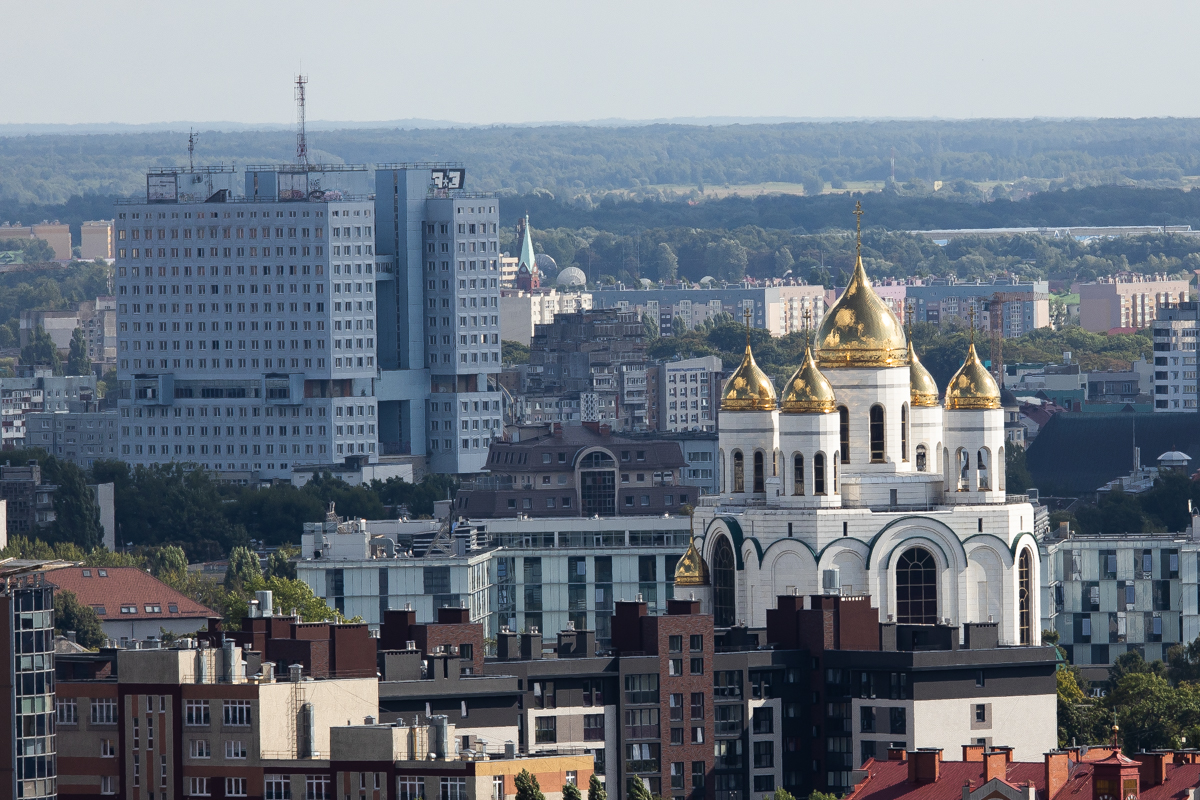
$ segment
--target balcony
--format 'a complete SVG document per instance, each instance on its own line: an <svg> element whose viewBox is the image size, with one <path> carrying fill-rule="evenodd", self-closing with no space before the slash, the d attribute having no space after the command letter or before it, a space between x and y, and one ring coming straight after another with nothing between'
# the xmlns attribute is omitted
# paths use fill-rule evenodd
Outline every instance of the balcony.
<svg viewBox="0 0 1200 800"><path fill-rule="evenodd" d="M661 739L660 725L639 725L625 726L625 737L628 739Z"/></svg>
<svg viewBox="0 0 1200 800"><path fill-rule="evenodd" d="M626 761L626 773L655 773L660 772L660 761L657 759L644 759L640 760Z"/></svg>
<svg viewBox="0 0 1200 800"><path fill-rule="evenodd" d="M720 736L736 736L740 735L743 729L742 720L718 720L714 722L715 728L715 735Z"/></svg>

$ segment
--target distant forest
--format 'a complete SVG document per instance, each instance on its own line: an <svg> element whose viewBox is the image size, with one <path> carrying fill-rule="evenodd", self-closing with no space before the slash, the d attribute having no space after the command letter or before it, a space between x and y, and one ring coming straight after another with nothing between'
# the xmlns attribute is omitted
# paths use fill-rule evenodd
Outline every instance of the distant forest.
<svg viewBox="0 0 1200 800"><path fill-rule="evenodd" d="M618 127L545 126L410 130L369 129L313 132L310 143L313 160L337 163L373 163L415 161L461 161L467 166L468 189L523 194L544 190L560 198L595 197L611 190L657 197L659 186L693 188L771 182L810 184L816 178L832 188L863 181L887 181L894 151L896 182L1006 181L1042 189L1106 184L1179 185L1186 176L1200 176L1200 119L1075 120L878 121L711 126L661 125ZM119 134L0 136L0 199L39 204L63 203L77 194L126 195L142 189L145 169L187 163L187 136L183 133L123 133ZM197 164L282 162L294 157L294 137L288 130L240 132L201 132L196 151Z"/></svg>

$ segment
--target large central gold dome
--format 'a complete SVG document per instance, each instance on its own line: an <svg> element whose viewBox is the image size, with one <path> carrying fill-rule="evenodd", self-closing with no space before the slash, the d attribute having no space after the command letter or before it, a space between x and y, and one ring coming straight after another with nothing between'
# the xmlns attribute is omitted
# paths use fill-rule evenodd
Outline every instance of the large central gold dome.
<svg viewBox="0 0 1200 800"><path fill-rule="evenodd" d="M821 368L842 367L895 367L907 364L907 340L900 322L890 308L872 289L859 254L856 262L853 275L844 293L824 315L816 337L817 357Z"/></svg>

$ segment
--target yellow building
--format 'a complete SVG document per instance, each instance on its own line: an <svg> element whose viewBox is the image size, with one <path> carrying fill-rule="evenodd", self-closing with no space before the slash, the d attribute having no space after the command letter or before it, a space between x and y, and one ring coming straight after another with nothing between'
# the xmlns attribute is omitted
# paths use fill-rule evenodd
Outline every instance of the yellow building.
<svg viewBox="0 0 1200 800"><path fill-rule="evenodd" d="M113 221L109 220L83 221L81 228L81 259L92 260L97 258L110 259L114 257L113 242Z"/></svg>

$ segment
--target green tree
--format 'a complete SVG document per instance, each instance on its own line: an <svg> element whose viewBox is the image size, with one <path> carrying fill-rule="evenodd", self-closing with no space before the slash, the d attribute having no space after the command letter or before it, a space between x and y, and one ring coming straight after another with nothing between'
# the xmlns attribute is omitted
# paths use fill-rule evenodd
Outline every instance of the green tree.
<svg viewBox="0 0 1200 800"><path fill-rule="evenodd" d="M230 553L224 581L225 588L231 591L240 590L254 581L263 578L258 557L248 547L235 547Z"/></svg>
<svg viewBox="0 0 1200 800"><path fill-rule="evenodd" d="M642 319L645 339L649 340L658 338L660 333L658 322L650 313L644 313Z"/></svg>
<svg viewBox="0 0 1200 800"><path fill-rule="evenodd" d="M588 795L587 800L607 800L607 793L602 782L597 775L593 774L589 780Z"/></svg>
<svg viewBox="0 0 1200 800"><path fill-rule="evenodd" d="M62 375L62 363L57 349L48 333L39 325L32 332L29 343L21 350L20 359L23 365L40 365L52 367L55 375Z"/></svg>
<svg viewBox="0 0 1200 800"><path fill-rule="evenodd" d="M626 800L652 800L652 796L644 781L640 778L632 775L628 780L626 796Z"/></svg>
<svg viewBox="0 0 1200 800"><path fill-rule="evenodd" d="M53 496L55 519L49 532L53 541L74 543L86 551L102 546L104 533L93 491L88 484L86 473L74 463L48 456L43 466L43 480L58 487Z"/></svg>
<svg viewBox="0 0 1200 800"><path fill-rule="evenodd" d="M524 769L515 777L516 795L516 800L545 800L536 777Z"/></svg>
<svg viewBox="0 0 1200 800"><path fill-rule="evenodd" d="M576 784L568 783L563 785L562 790L562 800L582 800L582 796L580 791Z"/></svg>
<svg viewBox="0 0 1200 800"><path fill-rule="evenodd" d="M169 545L152 549L148 557L149 569L154 576L161 579L166 575L179 575L187 571L188 561L185 553L182 548L174 545Z"/></svg>
<svg viewBox="0 0 1200 800"><path fill-rule="evenodd" d="M1020 444L1012 443L1005 452L1006 491L1011 494L1024 494L1033 486L1033 480L1026 465L1026 451Z"/></svg>
<svg viewBox="0 0 1200 800"><path fill-rule="evenodd" d="M819 175L812 173L803 176L802 182L805 196L815 196L821 194L824 189L824 182Z"/></svg>
<svg viewBox="0 0 1200 800"><path fill-rule="evenodd" d="M291 559L297 556L300 551L296 548L284 546L272 552L268 558L267 565L264 577L274 577L292 580L296 578L296 565Z"/></svg>
<svg viewBox="0 0 1200 800"><path fill-rule="evenodd" d="M670 244L663 242L657 245L655 253L655 266L657 279L661 282L671 282L677 279L678 267L678 258Z"/></svg>
<svg viewBox="0 0 1200 800"><path fill-rule="evenodd" d="M829 793L817 791L812 791L808 797L808 800L838 800L836 793Z"/></svg>
<svg viewBox="0 0 1200 800"><path fill-rule="evenodd" d="M777 788L772 796L772 800L795 800L794 796L789 792L782 788Z"/></svg>
<svg viewBox="0 0 1200 800"><path fill-rule="evenodd" d="M60 591L55 594L54 602L56 634L64 635L69 631L74 631L76 635L76 642L84 647L95 649L104 645L107 638L102 626L101 621L94 609L79 602L77 597L72 591Z"/></svg>
<svg viewBox="0 0 1200 800"><path fill-rule="evenodd" d="M793 270L795 265L795 261L789 248L785 246L776 251L774 255L774 274L778 277L782 277L787 273Z"/></svg>
<svg viewBox="0 0 1200 800"><path fill-rule="evenodd" d="M81 376L91 374L91 362L87 350L87 343L82 328L76 327L73 332L65 371L67 375L76 375Z"/></svg>
<svg viewBox="0 0 1200 800"><path fill-rule="evenodd" d="M528 364L530 359L530 350L529 346L519 342L508 340L501 341L501 354L503 363L508 364Z"/></svg>
<svg viewBox="0 0 1200 800"><path fill-rule="evenodd" d="M737 239L722 238L717 241L709 242L704 248L704 266L706 273L720 279L728 281L739 281L745 276L748 262L748 251Z"/></svg>

